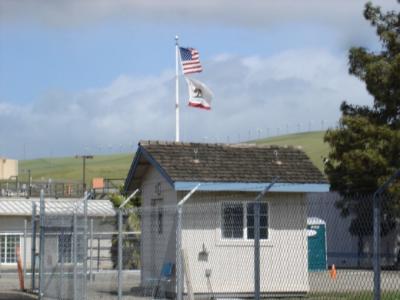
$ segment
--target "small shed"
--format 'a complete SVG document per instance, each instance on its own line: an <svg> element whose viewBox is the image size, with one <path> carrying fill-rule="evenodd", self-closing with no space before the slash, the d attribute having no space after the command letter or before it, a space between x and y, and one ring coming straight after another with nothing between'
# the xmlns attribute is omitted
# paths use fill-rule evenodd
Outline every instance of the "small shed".
<svg viewBox="0 0 400 300"><path fill-rule="evenodd" d="M184 253L185 292L200 295L239 297L254 297L254 217L253 202L258 193L278 177L277 182L263 199L260 215L261 279L260 285L262 295L300 295L308 292L307 210L307 193L328 192L329 186L325 178L301 149L292 147L260 146L253 144L218 144L141 141L125 182L126 194L140 187L142 199L141 233L141 280L143 284L155 278L162 278L164 266L176 263L177 243L176 231L177 221L176 208L179 201L197 185L202 184L182 209L181 248ZM174 277L169 280L168 290L172 292L176 290Z"/></svg>
<svg viewBox="0 0 400 300"><path fill-rule="evenodd" d="M307 220L307 226L308 248L308 267L309 271L323 271L327 269L327 254L326 231L326 222L320 218L312 217L308 217Z"/></svg>

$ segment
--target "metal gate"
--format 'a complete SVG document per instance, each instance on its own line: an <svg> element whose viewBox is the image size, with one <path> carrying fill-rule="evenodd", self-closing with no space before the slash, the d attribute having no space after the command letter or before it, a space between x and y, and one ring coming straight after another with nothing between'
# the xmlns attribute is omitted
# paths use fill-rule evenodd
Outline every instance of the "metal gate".
<svg viewBox="0 0 400 300"><path fill-rule="evenodd" d="M86 299L87 282L86 278L87 270L87 201L88 195L82 199L68 202L60 201L45 202L44 197L42 192L40 202L40 216L39 221L40 225L39 244L39 299L71 299L75 300Z"/></svg>

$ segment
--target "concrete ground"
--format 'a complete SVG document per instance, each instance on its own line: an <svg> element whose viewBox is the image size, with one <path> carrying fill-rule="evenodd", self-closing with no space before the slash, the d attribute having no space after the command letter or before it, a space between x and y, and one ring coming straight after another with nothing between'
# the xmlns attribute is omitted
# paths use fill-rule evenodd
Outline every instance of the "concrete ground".
<svg viewBox="0 0 400 300"><path fill-rule="evenodd" d="M309 273L310 292L350 292L373 291L373 272L369 270L337 270L336 279L332 279L330 275L327 271L323 272L313 272ZM382 271L381 276L381 287L382 291L400 291L400 271Z"/></svg>
<svg viewBox="0 0 400 300"><path fill-rule="evenodd" d="M317 272L309 273L310 293L316 294L321 293L354 293L368 291L372 291L373 287L373 275L372 271L358 270L338 270L336 279L332 279L328 272ZM101 300L99 299L110 300L117 299L117 273L114 271L95 273L93 281L88 283L87 290L88 299ZM152 287L146 289L140 288L140 272L136 271L131 271L123 273L123 298L127 300L136 299L151 299ZM1 273L0 282L0 299L17 300L36 299L30 295L18 292L18 278L16 274L8 274L5 276ZM72 276L65 278L61 284L60 278L52 277L47 277L46 294L50 296L46 299L58 299L61 295L60 288L62 285L64 299L72 299L74 289ZM400 291L400 271L383 271L381 276L382 280L382 291ZM27 286L29 287L30 279L27 277ZM84 278L79 278L78 282L82 283ZM81 289L76 289L79 294Z"/></svg>
<svg viewBox="0 0 400 300"><path fill-rule="evenodd" d="M5 292L1 291L0 294L0 300L36 300L37 298L37 296L28 294L27 293L17 292Z"/></svg>
<svg viewBox="0 0 400 300"><path fill-rule="evenodd" d="M19 285L19 281L18 276L16 273L12 272L8 272L6 273L2 272L1 274L0 272L0 300L26 300L37 299L37 296L31 293L21 291ZM25 286L26 288L30 288L29 283L28 282Z"/></svg>

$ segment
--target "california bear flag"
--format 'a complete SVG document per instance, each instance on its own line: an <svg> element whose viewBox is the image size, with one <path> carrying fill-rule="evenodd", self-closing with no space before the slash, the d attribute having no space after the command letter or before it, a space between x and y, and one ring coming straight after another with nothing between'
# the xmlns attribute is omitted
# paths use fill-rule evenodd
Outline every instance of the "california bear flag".
<svg viewBox="0 0 400 300"><path fill-rule="evenodd" d="M186 78L187 84L188 82L189 94L189 106L209 110L211 109L211 103L213 96L212 92L211 91L206 85L199 81L191 78Z"/></svg>

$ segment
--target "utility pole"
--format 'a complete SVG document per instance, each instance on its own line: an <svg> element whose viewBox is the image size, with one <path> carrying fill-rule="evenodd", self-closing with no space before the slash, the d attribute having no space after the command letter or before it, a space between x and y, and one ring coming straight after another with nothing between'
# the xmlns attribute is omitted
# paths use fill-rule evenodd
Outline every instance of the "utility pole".
<svg viewBox="0 0 400 300"><path fill-rule="evenodd" d="M28 174L28 198L32 197L31 196L31 184L32 186L31 179L31 170L29 169L27 170Z"/></svg>
<svg viewBox="0 0 400 300"><path fill-rule="evenodd" d="M27 198L30 198L31 197L31 193L32 189L31 188L32 184L31 175L31 169L23 169L22 172L24 172L28 173L28 185L27 194Z"/></svg>
<svg viewBox="0 0 400 300"><path fill-rule="evenodd" d="M78 159L82 159L83 165L82 176L82 180L83 192L86 192L86 179L85 175L86 171L86 159L92 159L95 157L92 155L76 155L75 158Z"/></svg>

